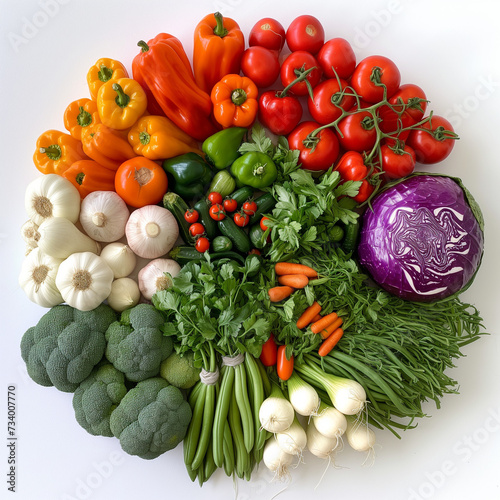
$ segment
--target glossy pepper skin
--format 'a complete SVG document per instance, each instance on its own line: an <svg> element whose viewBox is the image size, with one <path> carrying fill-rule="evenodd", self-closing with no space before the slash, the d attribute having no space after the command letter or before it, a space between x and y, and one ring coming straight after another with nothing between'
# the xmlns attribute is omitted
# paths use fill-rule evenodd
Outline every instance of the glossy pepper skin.
<svg viewBox="0 0 500 500"><path fill-rule="evenodd" d="M99 88L105 83L111 80L116 80L122 78L128 78L129 75L124 65L119 61L109 58L99 58L96 62L87 72L87 82L92 100L96 101Z"/></svg>
<svg viewBox="0 0 500 500"><path fill-rule="evenodd" d="M253 187L257 189L269 186L277 179L277 169L273 160L266 154L259 152L247 152L232 163L231 170L231 174L236 178L238 187L245 185Z"/></svg>
<svg viewBox="0 0 500 500"><path fill-rule="evenodd" d="M244 35L236 22L230 18L223 18L220 12L206 16L199 22L194 31L193 65L195 81L201 89L210 94L214 85L223 77L228 74L239 74L241 57L245 49Z"/></svg>
<svg viewBox="0 0 500 500"><path fill-rule="evenodd" d="M128 78L122 78L114 81L109 81L101 86L98 93L97 102L98 113L102 123L111 128L118 130L122 130L130 128L145 112L147 108L147 96L140 84L135 80Z"/></svg>
<svg viewBox="0 0 500 500"><path fill-rule="evenodd" d="M100 122L85 128L82 132L82 144L85 154L102 166L111 170L116 171L123 162L136 156L127 139L126 133L110 128Z"/></svg>
<svg viewBox="0 0 500 500"><path fill-rule="evenodd" d="M65 127L76 140L81 140L82 129L100 121L96 102L87 98L83 98L74 101L69 104L65 110L63 119Z"/></svg>
<svg viewBox="0 0 500 500"><path fill-rule="evenodd" d="M128 140L137 155L140 155L152 160L162 160L190 152L194 152L201 155L202 151L200 150L196 141L174 124L171 120L164 116L149 115L141 117L132 127L128 133Z"/></svg>
<svg viewBox="0 0 500 500"><path fill-rule="evenodd" d="M245 134L247 132L247 128L241 127L231 127L220 131L209 137L203 142L202 149L208 162L218 170L222 170L230 166L240 155L238 150Z"/></svg>
<svg viewBox="0 0 500 500"><path fill-rule="evenodd" d="M76 161L84 159L88 159L82 147L82 143L69 134L56 130L51 129L46 131L38 137L36 144L36 148L33 156L33 160L36 167L41 173L46 174L53 173L61 175L66 170Z"/></svg>
<svg viewBox="0 0 500 500"><path fill-rule="evenodd" d="M211 120L212 106L210 96L196 85L189 60L180 41L172 35L161 33L147 43L140 41L141 52L134 57L132 64L133 76L153 99L153 103L161 109L163 113L181 129L193 138L201 141L216 132L217 128ZM155 112L150 106L149 111Z"/></svg>
<svg viewBox="0 0 500 500"><path fill-rule="evenodd" d="M194 153L187 153L176 157L168 159L163 162L163 168L166 172L169 180L169 186L172 191L186 200L197 200L203 197L213 177L213 172L208 164L201 156Z"/></svg>
<svg viewBox="0 0 500 500"><path fill-rule="evenodd" d="M81 160L72 164L62 175L62 176L70 181L78 190L82 199L92 192L97 191L114 191L115 187L115 172L104 167L93 160Z"/></svg>

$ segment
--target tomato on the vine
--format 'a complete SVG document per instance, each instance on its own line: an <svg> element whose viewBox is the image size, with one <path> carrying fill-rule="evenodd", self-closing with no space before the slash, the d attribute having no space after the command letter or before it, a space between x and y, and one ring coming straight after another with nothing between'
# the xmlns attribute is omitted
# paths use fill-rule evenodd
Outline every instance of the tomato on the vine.
<svg viewBox="0 0 500 500"><path fill-rule="evenodd" d="M393 146L384 143L381 147L382 169L384 172L386 177L390 179L398 179L406 176L410 174L414 171L416 160L416 156L414 151L410 146L397 143Z"/></svg>
<svg viewBox="0 0 500 500"><path fill-rule="evenodd" d="M340 144L345 151L352 151L363 152L372 149L376 142L377 138L377 132L374 123L374 119L372 115L369 111L361 111L347 116L338 123L338 136Z"/></svg>
<svg viewBox="0 0 500 500"><path fill-rule="evenodd" d="M298 78L298 73L312 69L306 78L313 89L319 82L321 78L322 72L321 68L314 56L307 51L299 50L290 54L282 64L280 72L281 82L285 88ZM294 95L299 96L308 95L308 87L305 80L296 83L290 88L289 92Z"/></svg>
<svg viewBox="0 0 500 500"><path fill-rule="evenodd" d="M217 221L222 220L226 217L226 214L223 205L219 204L220 203L216 203L211 206L209 210L209 214L211 218Z"/></svg>
<svg viewBox="0 0 500 500"><path fill-rule="evenodd" d="M327 169L331 167L337 158L339 153L339 143L336 134L331 130L325 127L312 137L311 134L321 126L315 121L304 121L297 126L288 136L289 147L300 151L299 160L303 169L318 171Z"/></svg>
<svg viewBox="0 0 500 500"><path fill-rule="evenodd" d="M292 96L281 96L279 91L270 90L263 93L259 100L259 121L272 132L277 135L287 135L295 128L302 118L303 110L302 106L299 100Z"/></svg>
<svg viewBox="0 0 500 500"><path fill-rule="evenodd" d="M321 48L316 56L316 57L322 68L324 75L329 78L334 78L339 77L345 79L349 78L353 72L356 66L356 57L351 45L348 41L342 38L334 38L327 41Z"/></svg>
<svg viewBox="0 0 500 500"><path fill-rule="evenodd" d="M424 164L432 164L437 163L445 159L451 152L458 137L455 133L450 122L443 117L436 115L432 115L431 119L423 124L419 129L412 130L406 142L415 152L417 162Z"/></svg>
<svg viewBox="0 0 500 500"><path fill-rule="evenodd" d="M351 77L351 85L358 95L367 102L374 103L382 101L384 94L384 86L388 94L386 94L389 99L399 88L401 78L399 70L394 62L388 58L383 56L374 55L367 57L358 63Z"/></svg>
<svg viewBox="0 0 500 500"><path fill-rule="evenodd" d="M256 23L251 30L249 36L249 46L259 46L279 52L281 51L285 43L286 35L284 27L276 20L272 18L263 18Z"/></svg>
<svg viewBox="0 0 500 500"><path fill-rule="evenodd" d="M344 92L348 85L347 81L340 79L332 78L319 83L313 90L313 99L308 99L308 108L311 115L314 120L321 124L327 124L333 122L341 116L343 110L347 111L352 108L356 101L354 97Z"/></svg>
<svg viewBox="0 0 500 500"><path fill-rule="evenodd" d="M223 199L222 195L218 192L213 191L215 192L210 192L207 197L208 201L212 204L221 204L223 203Z"/></svg>
<svg viewBox="0 0 500 500"><path fill-rule="evenodd" d="M246 214L251 216L254 215L258 207L256 202L252 200L247 200L247 201L243 203L242 208L243 212Z"/></svg>
<svg viewBox="0 0 500 500"><path fill-rule="evenodd" d="M320 50L324 43L325 35L324 29L320 21L312 15L301 15L294 19L290 24L286 32L286 41L289 48L292 52L299 51L306 51L315 54Z"/></svg>
<svg viewBox="0 0 500 500"><path fill-rule="evenodd" d="M274 83L280 74L280 64L278 58L277 53L262 46L253 46L245 50L241 59L241 69L244 75L251 79L259 88L263 88L268 87Z"/></svg>
<svg viewBox="0 0 500 500"><path fill-rule="evenodd" d="M233 212L237 210L238 205L237 201L231 198L226 198L223 202L223 206L226 212Z"/></svg>
<svg viewBox="0 0 500 500"><path fill-rule="evenodd" d="M199 218L199 214L197 210L193 209L189 209L185 211L184 218L186 221L187 222L191 224L197 222Z"/></svg>
<svg viewBox="0 0 500 500"><path fill-rule="evenodd" d="M210 249L210 244L209 240L205 237L199 237L196 241L195 245L195 249L199 252L202 253Z"/></svg>
<svg viewBox="0 0 500 500"><path fill-rule="evenodd" d="M235 212L233 219L236 225L240 227L244 227L249 224L250 219L249 215L243 212L237 212L236 214Z"/></svg>
<svg viewBox="0 0 500 500"><path fill-rule="evenodd" d="M189 226L189 231L190 235L194 237L202 234L206 231L204 227L201 223L195 222Z"/></svg>

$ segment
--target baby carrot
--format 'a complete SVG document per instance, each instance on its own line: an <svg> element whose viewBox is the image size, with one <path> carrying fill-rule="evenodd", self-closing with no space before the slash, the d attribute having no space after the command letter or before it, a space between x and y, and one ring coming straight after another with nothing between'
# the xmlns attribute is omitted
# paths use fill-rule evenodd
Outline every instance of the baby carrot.
<svg viewBox="0 0 500 500"><path fill-rule="evenodd" d="M342 328L337 328L326 340L325 339L319 348L318 353L321 357L326 356L332 350L342 337L344 332Z"/></svg>
<svg viewBox="0 0 500 500"><path fill-rule="evenodd" d="M315 322L311 325L311 331L314 333L319 333L334 321L338 318L338 315L334 312L331 313L324 316L319 320Z"/></svg>
<svg viewBox="0 0 500 500"><path fill-rule="evenodd" d="M301 329L307 327L314 319L316 315L318 315L321 310L321 305L315 301L312 305L307 308L299 318L297 321L297 328Z"/></svg>
<svg viewBox="0 0 500 500"><path fill-rule="evenodd" d="M274 287L273 287L268 290L268 294L271 301L272 302L278 302L290 296L291 294L294 290L295 289L289 286L276 286Z"/></svg>
<svg viewBox="0 0 500 500"><path fill-rule="evenodd" d="M285 262L279 262L275 264L275 270L276 274L280 275L297 274L302 274L310 278L316 278L318 275L316 271L310 267L302 264L293 263Z"/></svg>
<svg viewBox="0 0 500 500"><path fill-rule="evenodd" d="M341 326L343 322L342 318L337 318L329 325L320 332L321 337L324 339L328 338L332 332L334 332L337 328Z"/></svg>
<svg viewBox="0 0 500 500"><path fill-rule="evenodd" d="M278 277L278 282L282 285L290 286L294 288L303 288L308 285L309 281L308 277L302 274L292 274L288 275L283 275Z"/></svg>

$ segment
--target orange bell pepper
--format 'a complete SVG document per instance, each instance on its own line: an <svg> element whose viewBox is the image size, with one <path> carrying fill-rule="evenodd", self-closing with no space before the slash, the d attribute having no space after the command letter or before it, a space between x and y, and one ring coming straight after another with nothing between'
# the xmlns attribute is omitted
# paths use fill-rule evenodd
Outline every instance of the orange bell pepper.
<svg viewBox="0 0 500 500"><path fill-rule="evenodd" d="M87 76L87 82L92 100L96 101L99 88L105 83L111 80L116 80L122 78L128 78L129 75L124 65L120 62L116 60L108 58L99 58L96 62L88 71Z"/></svg>
<svg viewBox="0 0 500 500"><path fill-rule="evenodd" d="M99 90L97 98L97 106L100 119L108 127L118 130L128 129L143 115L147 108L147 97L141 85L135 80L128 78L121 78L121 79L109 81L103 84Z"/></svg>
<svg viewBox="0 0 500 500"><path fill-rule="evenodd" d="M60 175L75 162L83 159L87 159L82 147L82 143L68 134L57 130L48 130L40 135L36 143L36 149L33 156L33 160L37 169L44 174L55 173Z"/></svg>
<svg viewBox="0 0 500 500"><path fill-rule="evenodd" d="M92 160L81 160L72 164L62 175L62 176L70 181L78 190L82 199L92 192L97 191L115 191L114 183L115 175L115 171L105 168Z"/></svg>
<svg viewBox="0 0 500 500"><path fill-rule="evenodd" d="M81 136L82 128L89 126L100 121L97 109L97 104L92 100L87 98L83 98L74 101L68 105L64 113L64 126L76 140L81 140Z"/></svg>
<svg viewBox="0 0 500 500"><path fill-rule="evenodd" d="M132 148L128 142L126 133L108 127L100 122L82 129L82 139L83 151L92 159L104 167L114 171L125 161L136 156Z"/></svg>
<svg viewBox="0 0 500 500"><path fill-rule="evenodd" d="M169 158L186 153L193 152L203 156L203 152L199 148L197 142L186 133L179 128L169 119L163 116L148 115L140 118L132 128L128 131L128 140L137 155L141 155L152 160L157 160Z"/></svg>
<svg viewBox="0 0 500 500"><path fill-rule="evenodd" d="M225 18L219 13L206 15L195 28L194 35L193 68L196 83L201 89L210 94L214 85L223 77L228 74L239 74L241 58L245 48L244 36L238 24L231 18Z"/></svg>
<svg viewBox="0 0 500 500"><path fill-rule="evenodd" d="M220 124L225 128L232 127L241 127L246 128L250 127L255 120L258 108L258 88L249 78L235 74L228 74L214 86L211 94L211 98L214 108L213 112L216 120Z"/></svg>

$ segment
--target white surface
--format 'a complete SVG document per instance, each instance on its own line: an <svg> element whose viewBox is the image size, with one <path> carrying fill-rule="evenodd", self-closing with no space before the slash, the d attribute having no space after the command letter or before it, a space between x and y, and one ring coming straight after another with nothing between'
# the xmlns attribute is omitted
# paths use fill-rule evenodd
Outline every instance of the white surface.
<svg viewBox="0 0 500 500"><path fill-rule="evenodd" d="M1 0L0 40L1 178L0 260L2 268L1 304L2 326L0 409L0 498L10 498L7 489L7 385L17 386L17 500L42 500L171 498L186 494L193 498L270 498L287 486L279 498L296 499L311 495L350 499L394 500L500 498L498 467L500 455L500 344L498 336L499 218L498 112L500 108L500 33L496 24L500 12L496 1L467 1L353 0L349 2L234 0L176 2L171 1L24 0L20 2ZM18 231L26 218L23 205L25 185L38 175L31 158L37 136L50 127L63 130L62 115L68 102L87 95L86 70L100 57L114 57L128 66L137 52L136 41L153 38L158 32L168 32L181 39L188 54L192 52L192 31L200 18L216 10L237 20L246 35L258 19L269 16L278 19L286 28L294 17L307 13L317 16L325 26L327 38L341 36L353 43L359 59L375 53L391 57L401 69L403 82L415 82L425 90L435 112L449 117L461 137L450 157L433 170L460 176L481 205L486 221L486 250L481 271L465 297L479 308L490 336L466 348L451 375L460 382L460 395L445 396L440 410L427 406L431 418L420 421L417 429L406 432L400 442L387 432L378 432L377 458L372 466L363 466L364 457L346 451L339 456L338 467L324 472L327 464L306 454L305 463L292 471L291 483L272 483L272 476L261 471L249 483L238 481L236 492L232 481L219 472L201 489L190 481L183 466L181 446L153 461L145 461L123 454L116 439L91 437L75 422L70 395L37 385L28 378L18 348L23 332L38 321L44 311L28 301L16 283L25 248Z"/></svg>

